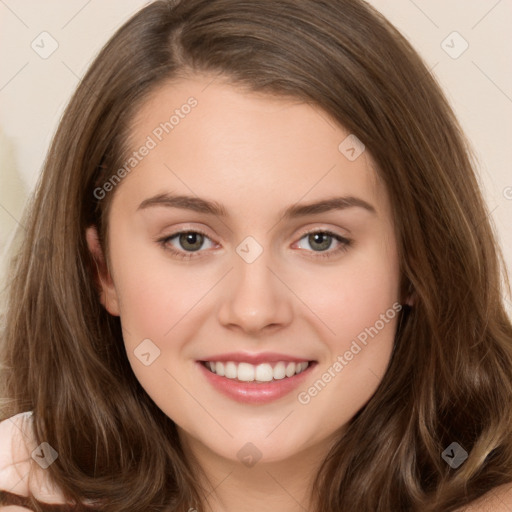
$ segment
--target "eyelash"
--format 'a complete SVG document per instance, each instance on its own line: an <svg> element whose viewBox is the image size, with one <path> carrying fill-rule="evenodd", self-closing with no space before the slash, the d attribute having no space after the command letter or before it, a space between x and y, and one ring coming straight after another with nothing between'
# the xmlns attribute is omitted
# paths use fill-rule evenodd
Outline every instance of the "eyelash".
<svg viewBox="0 0 512 512"><path fill-rule="evenodd" d="M330 251L307 251L317 253L316 258L330 258L347 251L352 244L352 240L348 239L328 230L313 230L302 234L298 241L303 239L304 237L315 234L322 234L327 235L333 238L341 244L337 249ZM188 260L201 256L196 256L196 253L201 251L186 252L180 251L168 245L169 241L177 237L182 234L199 234L209 239L211 238L205 233L200 230L183 230L157 240L164 250L169 251L172 255L184 260Z"/></svg>

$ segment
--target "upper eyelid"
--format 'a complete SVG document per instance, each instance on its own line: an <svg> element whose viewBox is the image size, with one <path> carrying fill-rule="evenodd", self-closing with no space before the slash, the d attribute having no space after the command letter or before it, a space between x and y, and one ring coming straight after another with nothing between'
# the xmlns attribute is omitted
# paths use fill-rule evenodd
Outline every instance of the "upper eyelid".
<svg viewBox="0 0 512 512"><path fill-rule="evenodd" d="M307 229L303 231L301 229L299 237L301 238L309 234L320 233L326 233L330 234L334 236L338 236L345 239L349 239L344 235L339 233L336 230L329 228L316 227L314 228Z"/></svg>
<svg viewBox="0 0 512 512"><path fill-rule="evenodd" d="M338 228L324 227L321 225L315 227L300 229L298 236L302 237L312 232L328 232L341 237L348 239L348 237L341 233L337 232L337 230L341 230L349 234L350 234L350 230L347 228ZM206 232L210 229L204 229L201 227L185 226L170 234L166 236L169 238L178 234L186 233L191 232L197 232L206 236L215 241L215 236L211 236Z"/></svg>
<svg viewBox="0 0 512 512"><path fill-rule="evenodd" d="M297 235L297 242L303 238L308 235L318 233L325 233L334 238L338 237L345 241L350 242L351 239L334 231L333 229L327 228L315 227L317 228L312 228L301 231L299 235ZM169 235L158 238L162 240L174 238L182 234L189 233L196 233L200 234L204 236L214 243L218 245L218 242L204 231L200 229L196 228L183 228Z"/></svg>

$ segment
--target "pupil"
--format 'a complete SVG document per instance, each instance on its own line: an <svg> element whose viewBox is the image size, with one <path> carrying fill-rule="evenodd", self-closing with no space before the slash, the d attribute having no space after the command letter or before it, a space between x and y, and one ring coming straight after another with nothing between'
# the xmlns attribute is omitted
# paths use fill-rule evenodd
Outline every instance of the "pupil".
<svg viewBox="0 0 512 512"><path fill-rule="evenodd" d="M315 234L309 236L309 241L313 248L314 248L314 244L318 244L320 245L319 250L325 250L329 248L330 244L330 235L325 234L321 233L315 233ZM322 244L322 240L323 238L323 242Z"/></svg>
<svg viewBox="0 0 512 512"><path fill-rule="evenodd" d="M180 242L184 248L188 249L192 251L200 250L202 243L202 235L198 233L185 233L180 236ZM189 244L188 246L187 248L187 244Z"/></svg>

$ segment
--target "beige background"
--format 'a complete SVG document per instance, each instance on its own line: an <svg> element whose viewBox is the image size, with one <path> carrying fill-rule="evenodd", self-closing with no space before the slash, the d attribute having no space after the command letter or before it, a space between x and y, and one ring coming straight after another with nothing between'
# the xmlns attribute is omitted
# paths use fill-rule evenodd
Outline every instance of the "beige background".
<svg viewBox="0 0 512 512"><path fill-rule="evenodd" d="M28 194L34 187L53 133L66 103L88 65L105 42L128 17L148 2L139 0L45 0L0 0L0 187L0 290L5 283L5 262ZM409 40L422 56L445 91L473 146L480 163L479 169L486 199L503 248L508 268L512 270L512 231L509 224L512 219L512 79L510 21L512 17L512 0L370 0L371 4L381 11ZM30 45L39 45L39 52L50 51L52 43L59 46L49 57L43 59ZM512 301L507 297L508 309L512 312ZM467 44L468 49L458 56Z"/></svg>

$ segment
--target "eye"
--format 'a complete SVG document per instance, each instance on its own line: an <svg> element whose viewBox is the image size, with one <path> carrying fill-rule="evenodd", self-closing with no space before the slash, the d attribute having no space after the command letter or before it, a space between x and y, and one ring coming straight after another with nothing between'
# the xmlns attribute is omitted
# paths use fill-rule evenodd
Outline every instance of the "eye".
<svg viewBox="0 0 512 512"><path fill-rule="evenodd" d="M158 241L164 248L179 258L188 259L196 257L193 253L200 251L203 247L204 242L207 240L211 242L211 239L205 234L199 231L182 231L158 240ZM181 246L177 248L172 242Z"/></svg>
<svg viewBox="0 0 512 512"><path fill-rule="evenodd" d="M187 231L181 231L157 240L158 243L167 251L178 258L188 260L193 258L200 257L199 252L203 249L212 248L214 243L204 232L189 230ZM342 252L347 251L352 241L335 233L325 230L317 230L304 234L299 241L305 240L314 251L307 251L316 253L314 257L326 258L335 256ZM209 247L204 247L205 240L213 244ZM335 243L338 246L333 250L329 250ZM299 247L301 250L305 247Z"/></svg>
<svg viewBox="0 0 512 512"><path fill-rule="evenodd" d="M321 253L314 256L316 257L332 257L337 255L342 252L347 251L352 242L352 241L333 232L324 230L317 230L305 234L300 240L305 240L310 245L315 253ZM334 250L328 251L336 242L338 245ZM302 249L304 247L298 247Z"/></svg>

